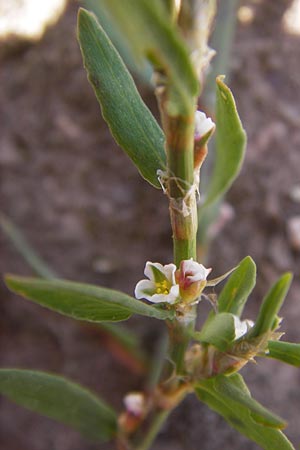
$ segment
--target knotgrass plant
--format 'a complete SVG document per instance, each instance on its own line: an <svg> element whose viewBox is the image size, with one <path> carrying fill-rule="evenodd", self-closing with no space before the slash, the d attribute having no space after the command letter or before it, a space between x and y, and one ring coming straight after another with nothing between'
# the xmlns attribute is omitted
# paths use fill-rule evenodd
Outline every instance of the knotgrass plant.
<svg viewBox="0 0 300 450"><path fill-rule="evenodd" d="M87 74L101 107L102 113L116 141L132 160L145 180L162 191L168 200L173 237L174 260L167 265L148 261L145 266L145 279L138 282L135 288L135 298L124 293L102 287L54 279L30 278L8 275L5 282L11 290L43 306L75 319L101 323L125 321L134 314L164 321L168 330L169 342L163 365L154 367L151 387L142 392L131 392L124 398L124 410L118 413L88 390L60 376L35 371L12 369L0 369L0 392L19 404L69 425L95 441L115 440L118 449L145 450L149 448L170 412L189 394L193 393L202 402L225 418L230 425L266 450L292 450L293 446L282 432L286 422L253 399L239 371L244 365L258 357L274 358L300 367L300 345L280 341L282 334L278 329L281 321L278 314L291 282L291 274L285 273L266 294L255 322L241 319L245 304L255 285L256 267L251 257L244 258L239 265L220 277L211 279L211 270L197 261L198 207L202 212L221 198L237 176L243 159L246 137L239 118L233 96L222 76L217 76L215 123L201 111L197 111L197 102L202 89L204 76L213 53L207 44L216 4L213 0L138 0L103 0L102 4L123 34L135 64L152 63L153 81L161 117L162 129L141 98L130 75L117 51L93 14L81 8L78 17L78 37ZM199 192L200 169L207 153L207 144L214 131L216 140L215 166L206 193ZM209 300L212 307L201 329L196 329L198 306L200 299ZM228 281L216 299L208 289L228 277Z"/></svg>

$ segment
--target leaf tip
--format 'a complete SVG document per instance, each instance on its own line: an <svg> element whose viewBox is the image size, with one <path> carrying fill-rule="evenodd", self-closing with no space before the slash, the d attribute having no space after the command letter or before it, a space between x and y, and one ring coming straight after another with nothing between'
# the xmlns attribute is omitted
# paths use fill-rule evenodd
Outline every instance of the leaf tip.
<svg viewBox="0 0 300 450"><path fill-rule="evenodd" d="M15 277L15 276L9 273L5 274L4 275L4 281L7 287L10 288L10 286L13 281Z"/></svg>
<svg viewBox="0 0 300 450"><path fill-rule="evenodd" d="M226 77L224 74L221 74L216 77L216 81L217 85L225 85L224 81Z"/></svg>
<svg viewBox="0 0 300 450"><path fill-rule="evenodd" d="M80 7L78 10L77 19L77 24L78 34L79 36L80 29L84 26L96 21L97 23L97 19L94 13L85 9L85 8Z"/></svg>
<svg viewBox="0 0 300 450"><path fill-rule="evenodd" d="M269 428L273 428L278 430L282 430L286 428L288 424L287 422L280 417L276 415L272 415L272 419L270 420L265 420L267 419L260 416L261 415L251 412L253 413L250 413L251 418L257 423L264 426Z"/></svg>
<svg viewBox="0 0 300 450"><path fill-rule="evenodd" d="M282 279L283 279L287 282L291 282L293 278L293 273L291 272L287 272L282 275Z"/></svg>

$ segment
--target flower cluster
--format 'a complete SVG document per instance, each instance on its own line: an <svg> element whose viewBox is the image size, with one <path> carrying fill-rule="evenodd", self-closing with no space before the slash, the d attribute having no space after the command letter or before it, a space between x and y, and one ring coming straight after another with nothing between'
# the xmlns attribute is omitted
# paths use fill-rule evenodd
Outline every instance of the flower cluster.
<svg viewBox="0 0 300 450"><path fill-rule="evenodd" d="M153 303L165 303L174 304L181 300L187 303L197 302L200 298L200 296L207 283L206 279L211 270L206 268L201 264L190 259L182 261L178 270L174 264L163 265L159 263L146 262L144 273L148 279L145 279L138 282L135 289L135 297L138 299L144 298Z"/></svg>

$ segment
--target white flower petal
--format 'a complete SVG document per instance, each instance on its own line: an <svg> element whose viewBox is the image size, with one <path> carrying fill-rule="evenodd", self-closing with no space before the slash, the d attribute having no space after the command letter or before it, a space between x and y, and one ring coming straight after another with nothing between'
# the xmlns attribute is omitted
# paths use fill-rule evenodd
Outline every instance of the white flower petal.
<svg viewBox="0 0 300 450"><path fill-rule="evenodd" d="M178 298L179 296L179 286L177 285L173 285L175 286L172 286L169 293L167 294L159 294L153 293L152 295L146 294L148 295L143 294L143 297L153 303L165 303L174 304Z"/></svg>
<svg viewBox="0 0 300 450"><path fill-rule="evenodd" d="M124 399L124 403L127 411L128 411L132 414L138 416L142 414L144 410L145 404L145 399L143 394L138 392L132 392L128 394L127 394Z"/></svg>
<svg viewBox="0 0 300 450"><path fill-rule="evenodd" d="M165 303L174 304L179 297L179 285L177 285L175 279L176 265L171 263L172 264L163 265L159 263L153 263L149 261L146 264L144 272L149 279L150 280L142 280L137 283L135 290L135 297L138 299L144 298L153 303ZM154 273L158 271L160 273Z"/></svg>
<svg viewBox="0 0 300 450"><path fill-rule="evenodd" d="M144 298L149 300L156 290L156 286L154 282L149 280L142 280L137 283L137 284L135 288L135 297L138 299Z"/></svg>
<svg viewBox="0 0 300 450"><path fill-rule="evenodd" d="M213 129L215 125L211 118L207 117L205 113L200 111L196 111L195 114L195 137L199 138L203 136Z"/></svg>
<svg viewBox="0 0 300 450"><path fill-rule="evenodd" d="M254 323L253 321L247 319L243 321L240 320L238 316L234 316L235 334L235 339L238 339L247 333L249 329L253 327Z"/></svg>
<svg viewBox="0 0 300 450"><path fill-rule="evenodd" d="M172 304L176 302L176 301L179 297L179 285L176 284L171 287L170 292L168 296L169 298L168 303Z"/></svg>
<svg viewBox="0 0 300 450"><path fill-rule="evenodd" d="M173 296L169 294L154 294L154 295L146 299L154 303L170 303L170 304L174 303L173 298Z"/></svg>
<svg viewBox="0 0 300 450"><path fill-rule="evenodd" d="M172 263L171 263L164 266L163 269L164 274L169 282L173 285L176 283L175 280L175 273L177 269L176 265Z"/></svg>
<svg viewBox="0 0 300 450"><path fill-rule="evenodd" d="M207 278L212 269L211 268L207 269L203 266L201 267L199 267L198 272L191 276L188 276L189 280L193 282L200 281L205 281Z"/></svg>
<svg viewBox="0 0 300 450"><path fill-rule="evenodd" d="M190 260L186 260L182 262L182 268L184 276L186 276L191 282L202 281L206 280L207 276L211 272L211 268L207 269L201 264L191 259Z"/></svg>
<svg viewBox="0 0 300 450"><path fill-rule="evenodd" d="M155 279L152 267L154 266L154 267L162 273L164 273L164 267L162 264L158 263L153 263L148 261L146 264L145 268L144 273L151 281L155 281Z"/></svg>

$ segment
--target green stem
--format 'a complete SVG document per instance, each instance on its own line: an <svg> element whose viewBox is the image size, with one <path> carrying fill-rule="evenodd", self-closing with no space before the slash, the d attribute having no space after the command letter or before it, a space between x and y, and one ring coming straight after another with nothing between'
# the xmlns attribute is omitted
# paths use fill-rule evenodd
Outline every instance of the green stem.
<svg viewBox="0 0 300 450"><path fill-rule="evenodd" d="M156 412L150 427L142 441L136 448L135 446L135 450L147 450L149 449L160 430L163 424L166 420L170 412L170 410L161 410L157 412Z"/></svg>
<svg viewBox="0 0 300 450"><path fill-rule="evenodd" d="M190 116L184 117L180 116L174 117L168 117L165 122L166 130L166 143L169 180L168 185L168 191L170 199L170 213L173 236L174 262L178 266L183 259L196 258L197 209L196 206L196 194L194 182L194 108L191 108Z"/></svg>
<svg viewBox="0 0 300 450"><path fill-rule="evenodd" d="M169 323L169 353L171 360L174 364L176 368L176 374L182 374L184 367L184 358L186 350L190 340L190 333L194 326L194 322L192 322L188 325L176 321ZM174 371L174 367L172 367L170 371Z"/></svg>
<svg viewBox="0 0 300 450"><path fill-rule="evenodd" d="M165 121L167 158L169 178L168 189L170 200L170 215L173 234L173 241L174 261L178 268L181 261L192 258L196 259L197 212L196 199L196 189L194 175L194 107L191 107L190 114L185 117L180 116L174 117L167 117ZM170 349L169 350L171 359L174 363L178 374L182 373L184 365L184 355L190 339L186 324L180 322L176 320L169 324ZM193 327L193 322L188 326Z"/></svg>

